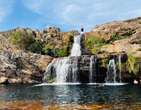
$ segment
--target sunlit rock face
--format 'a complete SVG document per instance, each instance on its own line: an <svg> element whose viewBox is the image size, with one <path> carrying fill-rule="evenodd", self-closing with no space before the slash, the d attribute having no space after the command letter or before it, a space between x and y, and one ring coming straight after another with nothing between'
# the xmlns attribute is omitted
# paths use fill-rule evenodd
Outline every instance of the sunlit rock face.
<svg viewBox="0 0 141 110"><path fill-rule="evenodd" d="M141 44L140 42L141 38L141 21L141 17L137 18L124 21L118 21L112 22L97 26L90 31L91 32L86 33L86 40L90 37L101 39L103 40L104 38L104 42L105 44L99 47L98 48L98 53L104 53L102 54L108 53L112 54L113 53L119 53L124 51L125 52L134 56L135 57L140 57L141 55L141 50L140 52ZM87 49L88 50L91 52L91 50ZM94 45L95 47L95 44Z"/></svg>

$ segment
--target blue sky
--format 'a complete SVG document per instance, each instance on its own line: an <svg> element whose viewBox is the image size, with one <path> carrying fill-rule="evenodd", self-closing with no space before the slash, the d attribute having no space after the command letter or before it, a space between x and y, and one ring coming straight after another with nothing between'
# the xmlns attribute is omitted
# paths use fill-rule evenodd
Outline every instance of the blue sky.
<svg viewBox="0 0 141 110"><path fill-rule="evenodd" d="M136 17L141 16L141 0L0 0L0 31L6 30L18 27L26 27L38 29L42 29L49 26L56 26L60 27L63 31L66 31L74 29L78 29L82 26L86 28L88 30L92 29L95 25L97 25L112 21L128 19Z"/></svg>

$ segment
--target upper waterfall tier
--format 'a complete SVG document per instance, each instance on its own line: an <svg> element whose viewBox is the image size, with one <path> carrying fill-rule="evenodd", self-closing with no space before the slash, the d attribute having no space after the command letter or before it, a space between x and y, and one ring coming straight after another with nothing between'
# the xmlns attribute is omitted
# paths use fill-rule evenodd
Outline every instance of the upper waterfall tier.
<svg viewBox="0 0 141 110"><path fill-rule="evenodd" d="M81 49L81 40L82 34L79 35L74 37L74 42L72 48L70 57L71 56L81 56L81 52L82 54Z"/></svg>

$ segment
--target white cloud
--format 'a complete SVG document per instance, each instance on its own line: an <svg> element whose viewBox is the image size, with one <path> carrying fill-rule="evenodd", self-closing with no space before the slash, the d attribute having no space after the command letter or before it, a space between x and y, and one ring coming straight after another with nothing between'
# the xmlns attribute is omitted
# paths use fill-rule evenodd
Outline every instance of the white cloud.
<svg viewBox="0 0 141 110"><path fill-rule="evenodd" d="M40 14L41 16L49 19L46 19L56 23L71 25L76 25L78 26L83 25L89 27L109 21L122 19L130 17L130 16L135 17L141 15L140 11L141 9L139 3L140 5L141 1L139 0L133 0L135 1L129 0L124 0L126 1L120 0L77 0L23 0L24 5L29 9L36 13Z"/></svg>
<svg viewBox="0 0 141 110"><path fill-rule="evenodd" d="M0 0L0 23L2 23L10 13L11 13L14 1L15 0Z"/></svg>

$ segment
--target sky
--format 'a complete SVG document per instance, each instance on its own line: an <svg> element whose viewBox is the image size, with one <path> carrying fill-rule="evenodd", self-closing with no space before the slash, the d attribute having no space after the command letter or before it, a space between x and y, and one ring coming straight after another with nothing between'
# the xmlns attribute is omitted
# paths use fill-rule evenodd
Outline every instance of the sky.
<svg viewBox="0 0 141 110"><path fill-rule="evenodd" d="M83 26L86 30L90 30L97 25L103 24L108 22L122 20L133 18L141 16L141 0L0 0L0 31L8 30L14 28L18 27L22 27L27 28L25 27L36 29L42 29L51 26L56 26L61 28L61 30L65 31L79 29Z"/></svg>

